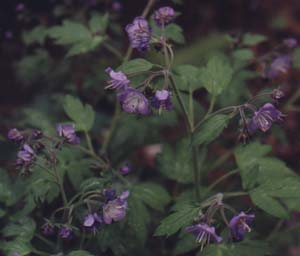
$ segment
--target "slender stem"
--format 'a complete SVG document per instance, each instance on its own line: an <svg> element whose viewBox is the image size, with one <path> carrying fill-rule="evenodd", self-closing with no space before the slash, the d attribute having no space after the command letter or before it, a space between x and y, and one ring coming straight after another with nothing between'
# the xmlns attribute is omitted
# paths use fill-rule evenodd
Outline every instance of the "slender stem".
<svg viewBox="0 0 300 256"><path fill-rule="evenodd" d="M84 131L85 136L89 151L93 154L95 154L95 153L91 140L91 138L88 132L86 131Z"/></svg>
<svg viewBox="0 0 300 256"><path fill-rule="evenodd" d="M197 145L192 147L192 151L193 167L195 183L195 191L197 200L201 199L200 198L200 190L201 178L199 168L198 158L199 152L198 146Z"/></svg>
<svg viewBox="0 0 300 256"><path fill-rule="evenodd" d="M208 115L213 111L216 99L216 97L217 96L213 95L211 100L210 103L209 108L206 114L207 115Z"/></svg>
<svg viewBox="0 0 300 256"><path fill-rule="evenodd" d="M54 249L56 245L51 241L38 234L35 234L36 239L37 238L46 244L51 248Z"/></svg>
<svg viewBox="0 0 300 256"><path fill-rule="evenodd" d="M104 41L103 44L104 47L113 54L120 60L123 60L123 57L121 52L109 43Z"/></svg>
<svg viewBox="0 0 300 256"><path fill-rule="evenodd" d="M60 175L57 171L56 167L55 166L53 167L57 181L62 197L64 205L65 206L69 205L68 204L67 196L66 195L63 185L63 180L62 180Z"/></svg>
<svg viewBox="0 0 300 256"><path fill-rule="evenodd" d="M237 169L230 171L224 175L219 178L208 187L207 190L210 191L217 185L229 177L239 172L239 170Z"/></svg>
<svg viewBox="0 0 300 256"><path fill-rule="evenodd" d="M224 198L236 197L243 196L247 196L250 194L247 192L242 191L238 191L236 192L227 192L223 194L224 196Z"/></svg>

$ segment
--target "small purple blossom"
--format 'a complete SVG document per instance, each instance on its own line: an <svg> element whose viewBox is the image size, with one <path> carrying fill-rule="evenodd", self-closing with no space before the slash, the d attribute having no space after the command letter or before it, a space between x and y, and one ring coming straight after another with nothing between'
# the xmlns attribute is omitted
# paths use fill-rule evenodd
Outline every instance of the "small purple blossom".
<svg viewBox="0 0 300 256"><path fill-rule="evenodd" d="M289 48L292 49L296 47L298 43L296 39L294 38L286 38L288 39L284 39L283 42L284 45Z"/></svg>
<svg viewBox="0 0 300 256"><path fill-rule="evenodd" d="M25 8L25 5L22 3L18 3L16 6L15 10L18 12L22 12Z"/></svg>
<svg viewBox="0 0 300 256"><path fill-rule="evenodd" d="M167 25L173 21L175 17L175 12L173 8L166 6L167 7L162 7L155 11L153 16L154 20L159 27L162 27Z"/></svg>
<svg viewBox="0 0 300 256"><path fill-rule="evenodd" d="M125 165L121 167L120 168L119 170L122 175L126 175L131 172L131 167L129 165Z"/></svg>
<svg viewBox="0 0 300 256"><path fill-rule="evenodd" d="M172 110L173 107L171 99L171 92L167 90L163 89L164 90L157 90L153 99L152 104L154 108L159 109Z"/></svg>
<svg viewBox="0 0 300 256"><path fill-rule="evenodd" d="M11 128L8 132L8 136L7 134L8 139L12 141L19 142L23 140L24 138L23 134L18 129L14 128L12 130Z"/></svg>
<svg viewBox="0 0 300 256"><path fill-rule="evenodd" d="M110 224L114 221L116 222L122 220L126 215L126 211L128 206L127 201L128 196L129 198L129 191L124 191L120 196L115 199L110 201L106 204L104 205L103 210L103 219L105 224Z"/></svg>
<svg viewBox="0 0 300 256"><path fill-rule="evenodd" d="M149 49L150 45L151 33L151 29L146 19L142 17L136 17L133 22L133 23L127 25L125 29L128 34L130 43L132 48L135 48L140 51L145 51Z"/></svg>
<svg viewBox="0 0 300 256"><path fill-rule="evenodd" d="M231 234L232 239L235 241L242 241L246 232L250 232L251 230L251 228L249 226L253 221L255 217L255 215L253 214L246 214L243 212L241 212L241 213L233 217L230 221L229 226Z"/></svg>
<svg viewBox="0 0 300 256"><path fill-rule="evenodd" d="M71 239L73 234L73 232L71 228L66 226L62 226L64 227L60 228L58 235L63 239Z"/></svg>
<svg viewBox="0 0 300 256"><path fill-rule="evenodd" d="M109 201L115 199L116 195L116 190L112 188L108 188L110 189L104 189L103 193L106 199L107 200Z"/></svg>
<svg viewBox="0 0 300 256"><path fill-rule="evenodd" d="M264 132L265 132L271 128L273 122L283 122L284 120L283 118L284 116L274 105L270 103L266 103L266 104L262 106L259 110L254 113L254 115L250 121L248 129L250 133L254 133L257 129L259 129Z"/></svg>
<svg viewBox="0 0 300 256"><path fill-rule="evenodd" d="M43 134L43 132L42 131L38 129L34 129L32 132L32 136L34 139L38 139L42 138Z"/></svg>
<svg viewBox="0 0 300 256"><path fill-rule="evenodd" d="M205 223L201 223L194 225L190 226L185 229L186 231L191 233L195 235L196 237L196 241L197 243L201 243L203 245L200 247L204 248L203 247L211 242L215 243L219 243L223 241L222 237L218 236L215 231L215 228Z"/></svg>
<svg viewBox="0 0 300 256"><path fill-rule="evenodd" d="M282 55L273 60L273 61L270 66L267 76L272 79L279 77L282 74L286 74L288 71L291 65L291 57L288 55Z"/></svg>
<svg viewBox="0 0 300 256"><path fill-rule="evenodd" d="M111 68L109 67L105 70L111 78L112 79L108 81L108 85L104 88L107 89L113 89L122 90L127 89L130 82L125 74L122 72L120 71L116 72Z"/></svg>
<svg viewBox="0 0 300 256"><path fill-rule="evenodd" d="M122 106L123 111L130 113L146 115L150 113L150 108L149 103L146 97L141 92L134 88L130 87L127 88L127 89L117 94L118 99Z"/></svg>
<svg viewBox="0 0 300 256"><path fill-rule="evenodd" d="M16 163L17 165L21 166L25 165L26 166L30 165L34 159L34 155L35 155L34 151L28 144L24 144L22 150L19 151L17 157L18 157Z"/></svg>
<svg viewBox="0 0 300 256"><path fill-rule="evenodd" d="M96 233L98 228L100 227L103 222L102 218L96 213L92 213L94 214L88 214L84 219L83 226L89 230L93 233L95 234Z"/></svg>
<svg viewBox="0 0 300 256"><path fill-rule="evenodd" d="M71 144L79 144L80 142L80 138L76 135L75 130L75 125L73 124L57 124L57 126L56 128L59 135L60 136L64 138L65 138L66 141Z"/></svg>
<svg viewBox="0 0 300 256"><path fill-rule="evenodd" d="M55 228L51 223L47 222L43 224L41 228L42 234L46 236L50 236L54 234L55 230Z"/></svg>

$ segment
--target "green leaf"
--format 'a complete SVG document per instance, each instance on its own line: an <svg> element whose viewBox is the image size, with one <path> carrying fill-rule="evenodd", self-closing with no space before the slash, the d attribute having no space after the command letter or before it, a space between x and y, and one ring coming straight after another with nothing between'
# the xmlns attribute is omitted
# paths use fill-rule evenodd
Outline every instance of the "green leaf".
<svg viewBox="0 0 300 256"><path fill-rule="evenodd" d="M246 61L253 59L254 57L253 51L252 51L248 49L241 49L237 50L233 52L233 56L234 58L239 60Z"/></svg>
<svg viewBox="0 0 300 256"><path fill-rule="evenodd" d="M155 210L163 211L164 207L170 202L170 196L166 190L164 188L157 184L153 183L141 183L143 184L138 184L133 187L133 190L137 197L144 202L144 203L152 208L157 209Z"/></svg>
<svg viewBox="0 0 300 256"><path fill-rule="evenodd" d="M144 59L138 58L129 61L121 65L118 69L127 74L138 73L148 71L152 69L153 65L153 64Z"/></svg>
<svg viewBox="0 0 300 256"><path fill-rule="evenodd" d="M4 242L1 244L1 248L5 253L6 255L11 256L15 255L16 251L19 255L23 256L28 255L33 251L33 248L30 243L19 238L8 242Z"/></svg>
<svg viewBox="0 0 300 256"><path fill-rule="evenodd" d="M1 231L4 237L15 237L22 238L23 241L30 241L34 235L35 230L36 226L35 222L31 219L27 217L24 217L15 222L12 222L5 226Z"/></svg>
<svg viewBox="0 0 300 256"><path fill-rule="evenodd" d="M283 206L283 205L269 195L263 190L265 189L256 189L250 193L250 196L253 202L253 203L266 212L277 217L286 219L290 216L289 215L287 211Z"/></svg>
<svg viewBox="0 0 300 256"><path fill-rule="evenodd" d="M66 113L71 119L75 122L76 130L80 131L84 131L88 132L92 127L94 122L95 117L95 113L93 109L90 104L83 105L81 101L78 99L70 95L66 95L68 96L65 96L63 106Z"/></svg>
<svg viewBox="0 0 300 256"><path fill-rule="evenodd" d="M40 25L42 26L37 26L30 31L25 31L22 36L25 43L25 44L29 45L35 43L43 44L47 35L48 35L48 28L44 26Z"/></svg>
<svg viewBox="0 0 300 256"><path fill-rule="evenodd" d="M91 18L89 22L89 26L92 33L97 33L102 32L100 33L105 33L106 30L108 25L109 18L109 14L107 13L106 13L103 15L98 13L94 13Z"/></svg>
<svg viewBox="0 0 300 256"><path fill-rule="evenodd" d="M75 44L69 49L67 53L67 57L71 57L77 55L86 53L93 50L98 46L104 41L104 38L101 36L96 36L91 39L92 40L87 40L79 42Z"/></svg>
<svg viewBox="0 0 300 256"><path fill-rule="evenodd" d="M186 65L181 65L176 67L175 70L176 73L180 75L181 80L180 83L177 83L179 89L185 90L189 90L191 89L192 91L201 87L200 74L200 69L194 66L185 64Z"/></svg>
<svg viewBox="0 0 300 256"><path fill-rule="evenodd" d="M55 39L57 44L64 45L68 45L73 44L84 41L92 40L92 36L90 32L83 24L76 22L68 20L64 20L62 25L60 26L56 26L50 29L48 34L50 37Z"/></svg>
<svg viewBox="0 0 300 256"><path fill-rule="evenodd" d="M99 190L101 191L104 187L105 186L107 181L105 179L101 178L92 177L94 178L90 178L83 181L80 186L80 190L84 192L91 190Z"/></svg>
<svg viewBox="0 0 300 256"><path fill-rule="evenodd" d="M254 46L258 44L267 40L267 37L263 35L257 34L248 33L243 36L242 43L247 46Z"/></svg>
<svg viewBox="0 0 300 256"><path fill-rule="evenodd" d="M195 241L195 237L193 234L187 233L185 232L183 236L179 241L177 241L174 251L174 254L177 255L186 253L198 247L200 245Z"/></svg>
<svg viewBox="0 0 300 256"><path fill-rule="evenodd" d="M182 141L177 143L176 148L166 145L163 148L163 153L158 156L159 170L161 173L170 179L175 180L182 183L193 183L193 172L192 155L191 150L189 144L191 144L187 141Z"/></svg>
<svg viewBox="0 0 300 256"><path fill-rule="evenodd" d="M215 96L219 95L226 89L230 82L232 78L233 71L232 69L227 62L225 62L223 58L217 56L213 56L215 57L210 58L206 66L206 67L200 69L200 80L202 84L207 90L210 93Z"/></svg>
<svg viewBox="0 0 300 256"><path fill-rule="evenodd" d="M229 122L230 118L230 116L221 114L214 116L210 118L202 125L200 130L193 135L193 143L194 145L199 144L208 144L210 143L218 137L227 126Z"/></svg>
<svg viewBox="0 0 300 256"><path fill-rule="evenodd" d="M175 42L180 44L184 44L185 43L185 39L183 33L183 29L179 26L176 24L173 23L169 25L165 28L165 34L166 38L170 39Z"/></svg>
<svg viewBox="0 0 300 256"><path fill-rule="evenodd" d="M194 219L198 216L200 211L200 207L197 207L189 205L184 205L186 206L182 208L177 211L176 211L164 219L162 221L160 225L156 230L154 235L157 236L162 236L164 235L169 236L175 233L181 229L186 227L192 223Z"/></svg>
<svg viewBox="0 0 300 256"><path fill-rule="evenodd" d="M67 254L67 256L93 256L93 254L91 254L87 251L79 250L75 251L73 251Z"/></svg>

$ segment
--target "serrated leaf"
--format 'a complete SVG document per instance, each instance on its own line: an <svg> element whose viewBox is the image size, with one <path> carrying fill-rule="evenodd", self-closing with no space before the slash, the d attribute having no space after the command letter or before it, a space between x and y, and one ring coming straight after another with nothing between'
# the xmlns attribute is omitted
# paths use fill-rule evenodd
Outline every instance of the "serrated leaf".
<svg viewBox="0 0 300 256"><path fill-rule="evenodd" d="M89 22L89 27L92 33L97 33L102 32L100 33L105 33L106 30L108 25L109 18L109 14L108 13L102 14L96 13L94 14L93 14Z"/></svg>
<svg viewBox="0 0 300 256"><path fill-rule="evenodd" d="M250 193L250 196L253 202L253 203L266 212L270 214L280 218L286 219L290 216L289 215L287 211L280 202L270 196L262 189L256 189Z"/></svg>
<svg viewBox="0 0 300 256"><path fill-rule="evenodd" d="M183 90L189 90L191 89L192 91L201 87L200 75L200 71L199 68L191 65L189 65L185 64L187 65L182 65L178 66L175 68L175 72L180 75L181 80L180 83L177 83L178 87Z"/></svg>
<svg viewBox="0 0 300 256"><path fill-rule="evenodd" d="M169 236L175 233L181 229L186 227L192 223L194 219L198 216L201 207L197 207L189 205L184 205L186 206L182 208L175 212L170 214L169 216L162 220L160 225L156 230L154 235L157 236L162 236L164 235Z"/></svg>
<svg viewBox="0 0 300 256"><path fill-rule="evenodd" d="M104 187L107 181L105 179L101 178L92 177L94 178L90 178L83 181L80 186L80 190L84 192L86 191L93 190L99 190L101 191Z"/></svg>
<svg viewBox="0 0 300 256"><path fill-rule="evenodd" d="M174 254L177 255L186 253L198 247L199 247L199 243L196 243L194 235L189 233L185 233L176 244L174 251Z"/></svg>
<svg viewBox="0 0 300 256"><path fill-rule="evenodd" d="M12 241L2 243L1 245L1 249L9 256L14 256L16 252L17 253L21 256L30 255L30 254L33 250L33 248L30 243L19 238Z"/></svg>
<svg viewBox="0 0 300 256"><path fill-rule="evenodd" d="M69 49L67 53L67 57L71 57L79 54L83 54L93 50L98 46L104 41L104 38L101 36L96 36L91 39L92 40L87 40L76 43Z"/></svg>
<svg viewBox="0 0 300 256"><path fill-rule="evenodd" d="M153 65L153 64L144 59L138 58L129 61L121 65L118 69L127 74L138 73L148 71L152 69Z"/></svg>
<svg viewBox="0 0 300 256"><path fill-rule="evenodd" d="M210 118L201 126L200 130L193 135L193 145L202 144L208 144L210 143L218 137L227 126L230 119L230 116L221 114L214 116Z"/></svg>
<svg viewBox="0 0 300 256"><path fill-rule="evenodd" d="M48 34L50 37L55 39L57 44L64 45L68 45L84 41L91 40L92 40L92 36L90 32L83 24L76 22L68 20L64 20L62 25L60 26L56 26L50 29L49 28Z"/></svg>
<svg viewBox="0 0 300 256"><path fill-rule="evenodd" d="M40 25L41 26L37 26L30 31L25 31L22 36L25 43L25 44L29 45L35 43L43 44L47 35L48 35L48 28L44 26Z"/></svg>
<svg viewBox="0 0 300 256"><path fill-rule="evenodd" d="M82 131L81 130L88 132L92 127L94 122L95 117L95 113L91 105L88 104L84 105L82 103L79 99L74 97L70 95L66 95L64 99L63 107L67 115L75 122L76 130Z"/></svg>
<svg viewBox="0 0 300 256"><path fill-rule="evenodd" d="M267 37L263 35L257 34L248 33L243 36L242 43L247 46L253 46L258 44L267 40Z"/></svg>
<svg viewBox="0 0 300 256"><path fill-rule="evenodd" d="M166 145L164 146L162 154L158 155L159 171L170 179L175 180L182 183L193 183L193 172L192 157L192 153L189 144L191 144L187 141L182 141L177 143L176 148Z"/></svg>
<svg viewBox="0 0 300 256"><path fill-rule="evenodd" d="M200 69L200 80L202 84L207 90L210 93L215 96L219 95L226 89L230 82L232 78L233 73L233 69L230 67L228 63L224 61L221 57L215 56L211 58L210 58L206 66L206 67Z"/></svg>
<svg viewBox="0 0 300 256"><path fill-rule="evenodd" d="M35 230L36 226L35 222L31 219L27 217L24 217L15 222L12 222L5 226L1 231L4 237L16 237L20 238L24 241L30 241L34 235Z"/></svg>
<svg viewBox="0 0 300 256"><path fill-rule="evenodd" d="M250 60L254 58L254 54L253 51L252 51L248 49L238 49L240 50L235 50L233 53L233 57L238 60L246 61Z"/></svg>
<svg viewBox="0 0 300 256"><path fill-rule="evenodd" d="M94 255L88 252L89 251L78 250L77 251L73 251L67 254L67 256L92 256Z"/></svg>
<svg viewBox="0 0 300 256"><path fill-rule="evenodd" d="M153 183L141 183L143 184L138 184L133 187L133 193L141 200L147 205L157 210L163 211L164 207L170 202L170 196L166 190L164 188L157 184Z"/></svg>
<svg viewBox="0 0 300 256"><path fill-rule="evenodd" d="M185 43L185 39L183 33L183 29L179 26L176 24L173 23L169 25L165 28L165 36L169 39L170 39L175 42L180 44L184 44Z"/></svg>

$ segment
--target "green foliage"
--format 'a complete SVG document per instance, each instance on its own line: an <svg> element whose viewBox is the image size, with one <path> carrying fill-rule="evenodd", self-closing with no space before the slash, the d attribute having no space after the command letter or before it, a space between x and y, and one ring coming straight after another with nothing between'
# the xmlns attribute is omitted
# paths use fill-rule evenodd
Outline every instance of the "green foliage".
<svg viewBox="0 0 300 256"><path fill-rule="evenodd" d="M153 64L144 59L138 58L137 58L124 63L118 69L127 74L130 74L143 72L151 70L153 68Z"/></svg>
<svg viewBox="0 0 300 256"><path fill-rule="evenodd" d="M29 45L34 43L43 44L48 34L48 30L46 26L40 25L41 26L37 26L30 31L23 32L23 40L25 43L25 44Z"/></svg>
<svg viewBox="0 0 300 256"><path fill-rule="evenodd" d="M194 145L199 144L208 144L210 143L218 137L227 126L230 119L229 115L218 114L220 115L215 115L210 118L205 122L203 124L200 130L193 135L193 143Z"/></svg>
<svg viewBox="0 0 300 256"><path fill-rule="evenodd" d="M200 74L200 69L192 65L188 65L186 64L184 65L180 65L175 68L175 72L179 75L181 79L179 83L177 83L178 87L179 88L183 90L193 91L201 87Z"/></svg>
<svg viewBox="0 0 300 256"><path fill-rule="evenodd" d="M166 38L167 38L175 42L176 43L180 44L184 44L185 42L184 34L183 33L183 29L179 26L176 24L171 24L167 26L165 30L165 34Z"/></svg>
<svg viewBox="0 0 300 256"><path fill-rule="evenodd" d="M185 232L180 239L176 244L174 251L175 256L176 255L183 254L195 249L195 248L199 247L199 244L195 242L195 236L192 234Z"/></svg>
<svg viewBox="0 0 300 256"><path fill-rule="evenodd" d="M6 242L0 242L0 246L2 250L7 254L5 255L11 256L15 255L14 253L18 252L21 256L30 255L30 254L33 250L33 248L30 243L26 240L24 241L23 239L19 238L17 238L17 239Z"/></svg>
<svg viewBox="0 0 300 256"><path fill-rule="evenodd" d="M186 204L185 206L170 214L169 216L162 220L160 225L159 226L156 230L154 235L157 236L168 236L172 235L181 229L187 227L187 226L192 224L193 220L199 215L201 209L202 208L191 205Z"/></svg>
<svg viewBox="0 0 300 256"><path fill-rule="evenodd" d="M168 193L164 188L157 184L153 183L143 183L135 185L132 189L134 194L147 205L150 207L160 211L163 211L164 207L170 202L170 197Z"/></svg>
<svg viewBox="0 0 300 256"><path fill-rule="evenodd" d="M242 39L242 43L247 46L254 46L258 44L267 40L267 37L263 35L259 34L256 34L248 33L244 35Z"/></svg>
<svg viewBox="0 0 300 256"><path fill-rule="evenodd" d="M83 104L79 99L74 97L70 95L67 95L64 100L63 107L66 113L75 123L76 130L88 132L92 127L94 122L95 117L95 113L91 105L88 104L84 105Z"/></svg>
<svg viewBox="0 0 300 256"><path fill-rule="evenodd" d="M158 156L159 169L161 173L170 179L175 180L181 183L193 183L193 177L192 154L190 146L188 141L180 141L176 146L176 148L166 145L164 146L162 154Z"/></svg>
<svg viewBox="0 0 300 256"><path fill-rule="evenodd" d="M228 86L232 78L233 71L229 64L223 59L220 57L215 56L211 58L210 58L206 66L206 67L201 68L200 73L200 80L202 84L207 90L210 93L215 96L220 95Z"/></svg>
<svg viewBox="0 0 300 256"><path fill-rule="evenodd" d="M253 51L252 51L248 49L238 49L233 52L233 57L238 60L241 61L246 61L250 60L254 58L254 54Z"/></svg>
<svg viewBox="0 0 300 256"><path fill-rule="evenodd" d="M108 26L109 19L109 15L110 14L106 13L103 15L98 13L94 13L91 18L89 22L89 27L92 33L105 33Z"/></svg>
<svg viewBox="0 0 300 256"><path fill-rule="evenodd" d="M77 250L78 251L73 251L66 255L69 256L92 256L94 255L88 252L89 251Z"/></svg>
<svg viewBox="0 0 300 256"><path fill-rule="evenodd" d="M16 237L20 238L24 241L29 241L33 238L36 226L34 221L31 219L27 217L24 217L14 222L12 222L5 226L1 231L2 235L7 238Z"/></svg>

